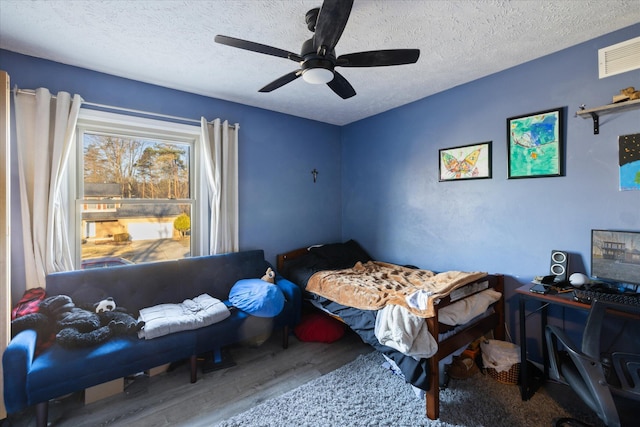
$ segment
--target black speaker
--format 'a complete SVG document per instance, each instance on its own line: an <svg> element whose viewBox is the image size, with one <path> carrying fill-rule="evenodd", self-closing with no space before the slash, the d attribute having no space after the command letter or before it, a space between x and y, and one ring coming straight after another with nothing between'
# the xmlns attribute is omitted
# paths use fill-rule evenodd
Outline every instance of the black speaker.
<svg viewBox="0 0 640 427"><path fill-rule="evenodd" d="M568 280L568 272L569 262L568 253L564 251L552 250L551 256L550 269L551 274L556 276L555 282L563 282Z"/></svg>

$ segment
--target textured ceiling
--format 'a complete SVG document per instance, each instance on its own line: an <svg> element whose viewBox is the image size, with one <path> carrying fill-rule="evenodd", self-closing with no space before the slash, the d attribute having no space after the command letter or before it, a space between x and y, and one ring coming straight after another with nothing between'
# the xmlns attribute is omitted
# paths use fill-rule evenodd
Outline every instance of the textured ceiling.
<svg viewBox="0 0 640 427"><path fill-rule="evenodd" d="M339 125L347 124L568 47L627 26L640 22L639 0L526 0L445 1L356 0L349 20L336 49L336 55L378 49L419 48L422 54L416 64L373 68L339 68L340 73L352 84L358 95L344 101L324 85L311 85L299 79L270 93L257 93L260 88L279 77L297 69L297 64L289 60L228 47L214 42L214 35L220 34L262 43L298 53L303 42L312 35L306 27L304 16L307 11L321 5L321 0L260 1L223 1L185 0L144 1L50 0L46 1L0 0L0 48L141 81Z"/></svg>

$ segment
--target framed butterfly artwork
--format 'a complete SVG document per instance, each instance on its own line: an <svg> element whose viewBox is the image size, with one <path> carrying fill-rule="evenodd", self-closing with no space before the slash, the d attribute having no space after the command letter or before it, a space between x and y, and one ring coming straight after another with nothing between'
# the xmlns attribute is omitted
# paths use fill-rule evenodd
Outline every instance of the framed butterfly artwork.
<svg viewBox="0 0 640 427"><path fill-rule="evenodd" d="M461 146L443 149L439 149L439 181L450 181L492 178L492 172L491 164L492 154L492 141L488 141L471 145Z"/></svg>

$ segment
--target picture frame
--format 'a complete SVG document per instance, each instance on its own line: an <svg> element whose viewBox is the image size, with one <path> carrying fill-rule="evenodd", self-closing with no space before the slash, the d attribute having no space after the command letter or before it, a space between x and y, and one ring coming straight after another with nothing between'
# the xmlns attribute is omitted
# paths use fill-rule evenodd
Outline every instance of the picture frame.
<svg viewBox="0 0 640 427"><path fill-rule="evenodd" d="M621 135L618 139L619 169L620 191L625 191L640 190L640 133L635 134Z"/></svg>
<svg viewBox="0 0 640 427"><path fill-rule="evenodd" d="M564 176L564 108L556 108L528 114L507 118L508 175L508 179Z"/></svg>
<svg viewBox="0 0 640 427"><path fill-rule="evenodd" d="M492 141L488 141L479 143L442 149L439 150L439 182L481 179L487 179L492 177L492 169L491 165L492 153Z"/></svg>

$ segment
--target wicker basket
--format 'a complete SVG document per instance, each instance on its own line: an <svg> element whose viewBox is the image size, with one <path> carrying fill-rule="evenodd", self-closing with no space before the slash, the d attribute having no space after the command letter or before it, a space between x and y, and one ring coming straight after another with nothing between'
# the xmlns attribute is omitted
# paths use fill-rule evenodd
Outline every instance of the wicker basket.
<svg viewBox="0 0 640 427"><path fill-rule="evenodd" d="M518 384L519 380L520 367L520 363L514 363L508 371L497 372L494 368L485 368L489 376L501 383L514 385Z"/></svg>

